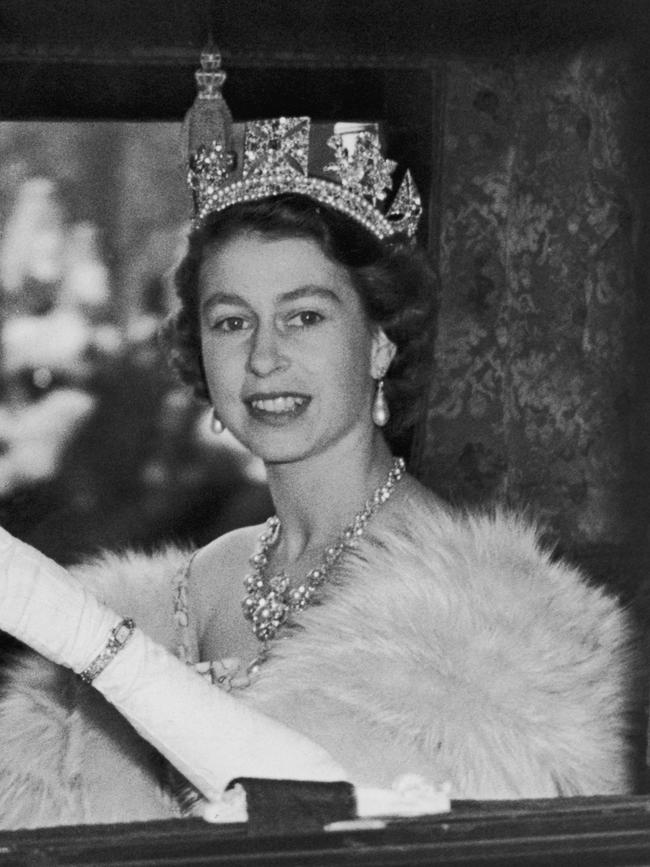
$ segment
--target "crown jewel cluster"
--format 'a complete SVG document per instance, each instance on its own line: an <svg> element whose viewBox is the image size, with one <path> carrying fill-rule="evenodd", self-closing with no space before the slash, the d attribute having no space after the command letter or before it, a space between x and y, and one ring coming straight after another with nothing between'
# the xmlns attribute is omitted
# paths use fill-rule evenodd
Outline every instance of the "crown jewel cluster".
<svg viewBox="0 0 650 867"><path fill-rule="evenodd" d="M234 204L286 193L300 193L326 204L358 221L382 240L399 232L413 237L422 211L419 194L408 170L387 211L383 205L393 188L392 175L397 163L382 156L379 137L376 131L362 130L354 133L332 134L327 141L331 160L310 175L310 117L280 118L246 122L242 154L238 154L229 144L216 140L198 147L189 159L188 183L194 195L196 224L200 224L208 214L220 211Z"/></svg>

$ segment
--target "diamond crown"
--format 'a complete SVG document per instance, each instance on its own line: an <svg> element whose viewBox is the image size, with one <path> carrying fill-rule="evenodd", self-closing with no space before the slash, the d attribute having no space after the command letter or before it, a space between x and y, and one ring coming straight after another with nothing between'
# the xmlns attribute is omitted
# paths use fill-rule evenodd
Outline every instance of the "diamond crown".
<svg viewBox="0 0 650 867"><path fill-rule="evenodd" d="M186 129L200 120L203 131L211 129L206 141L190 143L188 182L194 197L195 224L199 225L211 213L221 211L234 204L286 193L300 193L326 204L356 220L381 239L402 233L414 237L422 210L420 197L410 172L406 172L392 200L395 161L383 157L378 124L374 123L313 123L309 117L288 117L233 123L220 91L226 74L220 69L220 55L212 53L203 55L199 94L186 119ZM212 107L215 123L206 122L206 114Z"/></svg>

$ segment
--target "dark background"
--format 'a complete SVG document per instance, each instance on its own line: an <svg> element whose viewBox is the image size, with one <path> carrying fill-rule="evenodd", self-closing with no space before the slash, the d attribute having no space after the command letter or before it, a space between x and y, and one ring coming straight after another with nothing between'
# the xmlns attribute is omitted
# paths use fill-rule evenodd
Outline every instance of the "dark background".
<svg viewBox="0 0 650 867"><path fill-rule="evenodd" d="M62 117L179 119L193 99L192 73L198 52L211 34L221 48L231 76L227 97L237 117L307 112L326 118L369 112L376 115L386 97L381 86L385 74L400 70L429 70L445 57L462 56L503 58L514 53L569 49L585 43L618 39L633 45L642 65L650 43L650 6L645 0L407 0L397 3L392 0L265 0L178 0L172 3L120 0L4 0L0 9L1 54L0 103L4 116L14 118Z"/></svg>

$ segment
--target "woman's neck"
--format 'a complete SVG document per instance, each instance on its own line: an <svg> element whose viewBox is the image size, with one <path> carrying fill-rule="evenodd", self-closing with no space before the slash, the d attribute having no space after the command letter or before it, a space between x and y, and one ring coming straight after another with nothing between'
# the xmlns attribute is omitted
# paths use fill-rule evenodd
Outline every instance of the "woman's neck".
<svg viewBox="0 0 650 867"><path fill-rule="evenodd" d="M378 433L364 453L359 448L344 444L325 453L299 462L267 467L270 491L282 526L281 538L276 552L278 559L286 565L299 561L301 557L322 551L350 522L376 488L385 483L393 458L382 436Z"/></svg>

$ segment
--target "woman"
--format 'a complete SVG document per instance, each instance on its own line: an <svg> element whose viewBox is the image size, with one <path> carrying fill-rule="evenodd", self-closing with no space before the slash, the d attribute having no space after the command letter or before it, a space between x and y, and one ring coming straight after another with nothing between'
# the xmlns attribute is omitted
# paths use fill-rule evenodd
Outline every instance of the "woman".
<svg viewBox="0 0 650 867"><path fill-rule="evenodd" d="M84 568L79 575L119 612L135 615L143 630L203 669L239 698L227 698L145 640L140 632L121 649L133 626L123 622L106 652L102 646L118 621L58 570L7 539L14 575L6 568L0 625L54 660L86 674L152 743L207 797L216 797L231 773L351 779L355 784L387 786L399 774L414 770L437 783L450 781L453 797L523 797L626 792L633 784L633 720L637 671L634 631L618 604L539 548L534 530L512 515L465 515L453 512L407 473L388 445L412 426L426 377L434 313L429 272L407 238L416 218L410 181L390 221L376 192L387 185L376 140L362 132L355 148L336 134L327 142L335 154L339 180L323 180L303 154L317 150L311 129L305 138L303 119L279 119L273 142L266 127L245 138L236 160L219 144L193 164L198 222L177 278L182 307L168 332L177 367L213 405L215 419L264 460L277 516L263 528L245 528L217 540L191 557L168 550L156 558ZM98 780L105 801L51 818L39 811L38 822L125 819L173 813L173 804L152 794L158 783L152 759L103 707L87 712L82 741L94 737L99 716L115 728L98 751L142 772L136 787L122 779L117 806ZM172 636L162 586L181 567L175 601L177 636ZM6 770L5 805L16 795L16 764ZM144 589L132 574L145 569L155 577ZM297 129L303 149L282 150ZM71 648L67 644L71 618L76 624ZM372 167L372 190L361 188ZM71 585L70 605L58 605Z"/></svg>

